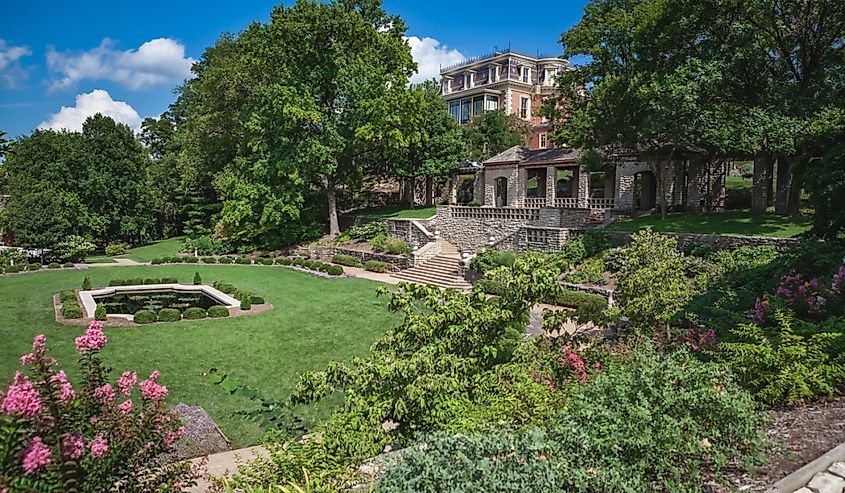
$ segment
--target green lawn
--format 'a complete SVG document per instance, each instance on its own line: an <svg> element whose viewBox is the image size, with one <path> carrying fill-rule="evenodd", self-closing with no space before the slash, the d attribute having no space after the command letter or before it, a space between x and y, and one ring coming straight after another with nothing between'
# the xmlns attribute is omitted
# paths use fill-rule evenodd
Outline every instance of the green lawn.
<svg viewBox="0 0 845 493"><path fill-rule="evenodd" d="M132 248L126 254L118 257L127 258L140 262L148 262L156 258L175 256L181 249L184 239L183 237L175 237Z"/></svg>
<svg viewBox="0 0 845 493"><path fill-rule="evenodd" d="M29 352L32 338L39 333L47 334L49 348L73 379L77 357L73 340L84 331L84 327L59 325L54 319L51 296L55 291L79 287L85 275L90 275L94 286L105 285L112 278L176 276L186 283L197 270L208 284L219 278L264 296L275 308L265 313L244 317L105 329L110 342L101 354L105 363L114 369L114 378L125 370L135 370L145 376L155 368L162 372L161 382L171 390L168 401L172 406L181 402L204 406L236 447L258 443L262 434L256 424L233 413L255 407L249 400L233 397L207 381L204 375L211 367L230 375L238 382L251 386L270 396L285 397L303 371L320 369L331 360L348 360L354 356L366 354L371 344L399 320L386 309L386 300L375 297L378 283L361 279L323 279L279 267L182 265L149 267L102 267L84 271L64 270L0 277L0 383L7 385L19 367L18 357ZM307 421L328 415L328 404L300 408Z"/></svg>
<svg viewBox="0 0 845 493"><path fill-rule="evenodd" d="M378 217L389 218L422 219L426 219L436 215L436 207L431 207L391 206L379 207L352 211L346 214L350 216Z"/></svg>
<svg viewBox="0 0 845 493"><path fill-rule="evenodd" d="M795 222L788 218L777 216L770 212L764 213L753 213L748 210L738 210L719 213L689 214L679 213L669 214L666 220L661 220L659 214L654 214L612 224L606 228L610 231L637 231L649 225L655 232L668 232L714 234L743 235L753 235L777 237L793 237L808 230L812 226L809 218Z"/></svg>

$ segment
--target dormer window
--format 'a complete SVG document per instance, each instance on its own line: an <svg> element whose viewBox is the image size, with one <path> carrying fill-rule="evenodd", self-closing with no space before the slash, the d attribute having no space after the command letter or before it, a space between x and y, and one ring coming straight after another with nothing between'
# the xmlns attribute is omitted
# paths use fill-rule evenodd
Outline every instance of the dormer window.
<svg viewBox="0 0 845 493"><path fill-rule="evenodd" d="M545 73L544 84L547 85L554 85L554 80L558 72L556 68L547 68L545 69Z"/></svg>
<svg viewBox="0 0 845 493"><path fill-rule="evenodd" d="M451 91L451 79L445 77L442 81L442 94L449 94Z"/></svg>
<svg viewBox="0 0 845 493"><path fill-rule="evenodd" d="M524 66L522 67L521 68L521 81L524 83L530 83L531 78L531 74L530 67Z"/></svg>
<svg viewBox="0 0 845 493"><path fill-rule="evenodd" d="M464 74L464 89L470 89L474 87L474 73L468 73Z"/></svg>
<svg viewBox="0 0 845 493"><path fill-rule="evenodd" d="M493 65L488 68L489 74L488 79L490 83L493 83L498 82L499 78L499 66L497 65Z"/></svg>

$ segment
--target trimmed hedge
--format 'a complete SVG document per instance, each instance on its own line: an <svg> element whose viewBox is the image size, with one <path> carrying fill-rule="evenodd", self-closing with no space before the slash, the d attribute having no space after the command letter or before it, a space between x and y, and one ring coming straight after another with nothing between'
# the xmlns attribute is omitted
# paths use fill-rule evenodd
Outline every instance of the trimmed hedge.
<svg viewBox="0 0 845 493"><path fill-rule="evenodd" d="M155 258L151 260L151 264L153 265L157 265L161 264L165 262L165 259L159 258Z"/></svg>
<svg viewBox="0 0 845 493"><path fill-rule="evenodd" d="M143 285L144 283L143 279L139 277L135 277L137 278L131 278L127 280L124 281L126 286L127 285Z"/></svg>
<svg viewBox="0 0 845 493"><path fill-rule="evenodd" d="M341 254L337 254L332 257L332 263L339 264L344 266L357 267L361 267L362 265L361 261L356 257L351 255Z"/></svg>
<svg viewBox="0 0 845 493"><path fill-rule="evenodd" d="M245 257L239 257L234 260L235 264L246 265L251 265L253 262L251 258Z"/></svg>
<svg viewBox="0 0 845 493"><path fill-rule="evenodd" d="M61 267L61 265L57 262L52 262L47 265L48 270L49 269L57 269Z"/></svg>
<svg viewBox="0 0 845 493"><path fill-rule="evenodd" d="M221 257L218 259L218 263L221 264L232 264L233 260L229 257Z"/></svg>
<svg viewBox="0 0 845 493"><path fill-rule="evenodd" d="M63 268L74 268L75 266L76 265L72 262L67 262L62 265Z"/></svg>
<svg viewBox="0 0 845 493"><path fill-rule="evenodd" d="M207 315L212 318L223 318L229 316L229 311L227 307L220 305L212 305L207 311Z"/></svg>
<svg viewBox="0 0 845 493"><path fill-rule="evenodd" d="M251 301L252 297L251 295L247 295L242 297L240 301L240 309L243 310L250 310L251 308Z"/></svg>
<svg viewBox="0 0 845 493"><path fill-rule="evenodd" d="M154 312L147 310L139 310L133 315L133 319L134 323L139 324L147 324L152 323L157 321L157 316Z"/></svg>
<svg viewBox="0 0 845 493"><path fill-rule="evenodd" d="M147 285L157 284L161 284L161 280L157 278L148 278L144 280L144 284Z"/></svg>
<svg viewBox="0 0 845 493"><path fill-rule="evenodd" d="M184 319L189 320L196 320L204 318L207 316L207 311L199 307L191 307L186 309L182 315Z"/></svg>
<svg viewBox="0 0 845 493"><path fill-rule="evenodd" d="M205 264L215 264L218 262L216 257L203 257L202 259L201 257L201 262Z"/></svg>
<svg viewBox="0 0 845 493"><path fill-rule="evenodd" d="M166 284L178 284L179 282L177 278L175 277L164 277L161 279L161 283Z"/></svg>
<svg viewBox="0 0 845 493"><path fill-rule="evenodd" d="M109 286L121 286L126 285L124 280L120 279L111 279L109 282Z"/></svg>
<svg viewBox="0 0 845 493"><path fill-rule="evenodd" d="M26 266L26 269L30 271L34 271L41 270L42 267L41 264L35 263L31 263Z"/></svg>
<svg viewBox="0 0 845 493"><path fill-rule="evenodd" d="M158 314L158 321L165 322L173 322L181 320L181 314L178 309L170 308L165 308L160 310Z"/></svg>
<svg viewBox="0 0 845 493"><path fill-rule="evenodd" d="M62 304L61 313L64 318L69 319L75 319L82 318L83 315L81 307L74 301L73 303Z"/></svg>
<svg viewBox="0 0 845 493"><path fill-rule="evenodd" d="M279 265L286 266L292 265L293 261L294 260L286 257L280 257L275 260L275 265Z"/></svg>
<svg viewBox="0 0 845 493"><path fill-rule="evenodd" d="M75 303L77 299L76 294L74 290L62 290L60 293L60 299L61 303L71 302Z"/></svg>
<svg viewBox="0 0 845 493"><path fill-rule="evenodd" d="M5 268L5 272L8 273L16 273L21 272L24 268L24 266L20 265L10 265Z"/></svg>
<svg viewBox="0 0 845 493"><path fill-rule="evenodd" d="M184 257L183 263L198 263L199 261L200 260L196 257Z"/></svg>
<svg viewBox="0 0 845 493"><path fill-rule="evenodd" d="M374 260L368 260L364 265L365 270L373 272L382 273L390 271L390 264L386 262Z"/></svg>
<svg viewBox="0 0 845 493"><path fill-rule="evenodd" d="M257 260L256 258L256 263L263 265L273 265L273 259L269 258L258 258Z"/></svg>
<svg viewBox="0 0 845 493"><path fill-rule="evenodd" d="M262 304L266 303L264 298L260 296L252 295L250 298L251 304Z"/></svg>

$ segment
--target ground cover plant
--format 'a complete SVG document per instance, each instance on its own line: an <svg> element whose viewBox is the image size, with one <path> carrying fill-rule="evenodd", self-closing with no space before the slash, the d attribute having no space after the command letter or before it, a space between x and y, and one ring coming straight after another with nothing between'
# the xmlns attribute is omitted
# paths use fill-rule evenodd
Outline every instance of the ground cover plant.
<svg viewBox="0 0 845 493"><path fill-rule="evenodd" d="M756 213L749 210L737 210L714 213L703 213L699 214L681 213L669 214L665 220L661 220L659 215L642 216L635 219L620 221L606 227L610 231L618 231L635 232L647 227L657 232L695 233L700 234L722 234L752 236L795 237L809 231L812 226L812 220L807 218L795 219L779 216L772 213Z"/></svg>
<svg viewBox="0 0 845 493"><path fill-rule="evenodd" d="M196 271L206 280L225 279L243 290L263 294L267 301L286 309L273 310L251 317L221 318L137 327L105 328L111 343L99 355L106 366L132 369L145 374L157 369L167 376L170 402L203 406L237 447L256 444L264 433L259 425L234 413L254 405L244 398L220 399L219 390L202 376L211 368L224 368L239 380L272 395L287 395L302 372L321 368L331 360L347 360L353 356L365 354L371 343L396 321L396 316L384 310L384 301L375 297L376 283L361 279L323 279L287 269L224 266L178 265L173 266L99 268L86 271L46 271L36 275L0 278L0 349L0 383L12 382L20 354L28 352L31 339L42 332L55 344L50 346L54 356L61 361L74 361L73 339L81 334L82 329L59 324L54 317L52 295L57 292L78 288L86 275L94 286L106 286L111 278L151 277L172 277L189 281ZM296 410L310 424L318 417L327 415L334 402L328 401L317 406L304 406ZM64 369L73 380L80 376L73 367ZM355 310L356 317L348 317L350 310Z"/></svg>

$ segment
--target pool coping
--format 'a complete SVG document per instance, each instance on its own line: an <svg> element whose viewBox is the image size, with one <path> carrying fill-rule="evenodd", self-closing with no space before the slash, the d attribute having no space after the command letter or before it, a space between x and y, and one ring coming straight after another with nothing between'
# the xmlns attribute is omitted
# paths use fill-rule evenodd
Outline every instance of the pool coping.
<svg viewBox="0 0 845 493"><path fill-rule="evenodd" d="M150 292L169 291L180 293L204 294L230 309L240 307L240 302L231 296L211 286L205 285L187 285L176 283L169 284L152 284L121 286L112 286L78 292L80 302L88 318L94 318L97 304L94 296L110 296L123 293L132 294L137 294ZM132 321L134 314L108 314L109 317L121 318Z"/></svg>

